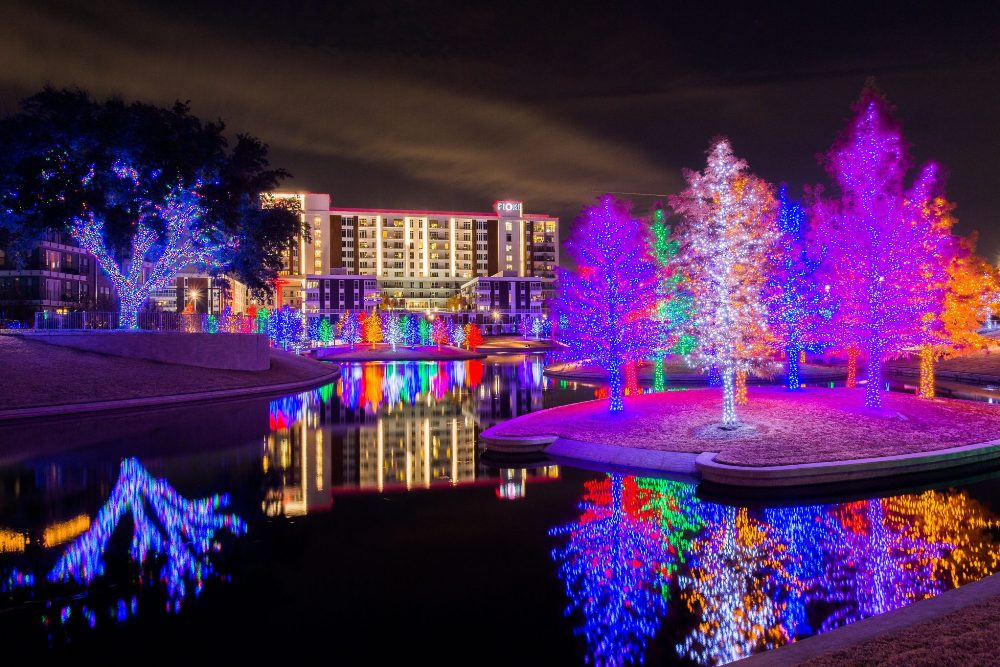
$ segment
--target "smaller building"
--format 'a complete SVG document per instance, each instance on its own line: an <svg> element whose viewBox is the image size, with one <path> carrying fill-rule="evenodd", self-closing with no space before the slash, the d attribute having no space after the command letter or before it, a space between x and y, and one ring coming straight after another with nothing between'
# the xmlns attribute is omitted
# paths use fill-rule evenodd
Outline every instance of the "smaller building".
<svg viewBox="0 0 1000 667"><path fill-rule="evenodd" d="M539 316L543 315L543 307L546 289L550 288L551 280L543 278L518 276L513 272L505 272L486 277L478 277L462 285L461 295L470 310L476 314L476 320L485 326L485 331L491 333L510 332L522 315Z"/></svg>
<svg viewBox="0 0 1000 667"><path fill-rule="evenodd" d="M348 311L361 311L377 307L381 302L381 295L376 277L334 272L330 274L308 274L306 278L305 305L305 312L308 317L324 316L339 316Z"/></svg>

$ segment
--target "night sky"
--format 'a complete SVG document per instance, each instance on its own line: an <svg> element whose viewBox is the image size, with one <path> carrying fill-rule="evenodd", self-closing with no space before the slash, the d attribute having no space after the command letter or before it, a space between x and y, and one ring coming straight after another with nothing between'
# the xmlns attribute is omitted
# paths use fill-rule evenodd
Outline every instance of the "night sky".
<svg viewBox="0 0 1000 667"><path fill-rule="evenodd" d="M523 199L527 212L556 214L569 223L582 206L604 191L665 194L681 189L681 167L701 168L710 137L726 133L754 171L772 182L787 181L795 193L805 184L826 181L815 155L827 149L843 126L865 80L872 75L897 108L916 160L936 159L949 170L948 196L958 204L959 233L980 230L980 252L995 261L1000 245L1000 2L910 2L740 3L561 3L543 1L470 3L356 1L347 3L177 0L171 3L126 2L76 3L6 0L0 3L0 112L15 111L17 100L47 83L160 103L189 99L198 116L223 118L231 131L255 134L271 146L274 163L294 172L287 187L329 193L341 205L485 211L497 197ZM638 210L644 213L655 199L634 196Z"/></svg>

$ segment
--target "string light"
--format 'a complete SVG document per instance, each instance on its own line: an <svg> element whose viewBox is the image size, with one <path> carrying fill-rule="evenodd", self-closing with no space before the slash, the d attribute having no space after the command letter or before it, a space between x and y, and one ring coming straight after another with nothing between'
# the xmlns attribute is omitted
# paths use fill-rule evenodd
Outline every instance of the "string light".
<svg viewBox="0 0 1000 667"><path fill-rule="evenodd" d="M624 410L622 379L623 367L629 362L647 358L660 346L662 325L651 317L657 306L657 287L661 274L655 258L649 253L644 223L631 215L631 205L606 194L593 206L584 209L573 236L565 245L578 264L576 272L558 269L560 292L555 310L566 317L567 324L561 331L562 340L568 347L569 359L589 360L608 372L610 379L610 408L612 412Z"/></svg>
<svg viewBox="0 0 1000 667"><path fill-rule="evenodd" d="M356 343L362 342L362 333L360 324L356 315L348 310L341 319L341 340L346 343L350 344L352 351Z"/></svg>
<svg viewBox="0 0 1000 667"><path fill-rule="evenodd" d="M909 159L898 123L892 118L889 104L870 86L862 92L854 119L826 156L826 166L838 189L838 197L818 197L812 211L817 242L828 256L820 270L823 284L830 286L831 297L837 306L832 331L843 347L860 346L867 355L866 407L881 407L882 361L909 348L934 342L938 335L950 257L952 220L940 198L941 180L937 166L932 162L923 167L908 190L903 189Z"/></svg>
<svg viewBox="0 0 1000 667"><path fill-rule="evenodd" d="M738 426L735 408L734 376L737 371L753 371L766 354L767 331L764 286L773 271L773 250L778 238L775 201L768 183L749 172L746 162L735 157L728 140L719 138L710 148L705 172L685 172L688 186L680 195L671 197L671 205L682 217L682 250L678 256L696 307L686 325L699 341L690 355L696 364L706 369L716 365L723 379L723 428Z"/></svg>

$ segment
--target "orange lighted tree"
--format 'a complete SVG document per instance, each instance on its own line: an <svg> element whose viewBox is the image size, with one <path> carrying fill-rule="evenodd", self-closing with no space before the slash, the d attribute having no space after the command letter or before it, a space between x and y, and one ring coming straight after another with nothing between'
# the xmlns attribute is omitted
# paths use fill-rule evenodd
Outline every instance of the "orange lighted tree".
<svg viewBox="0 0 1000 667"><path fill-rule="evenodd" d="M929 399L935 395L934 378L934 361L938 358L958 355L973 349L985 347L989 341L977 331L996 306L996 298L1000 285L996 268L974 253L976 238L956 238L957 250L948 268L948 279L943 308L939 315L938 342L923 344L920 349L920 374L919 395ZM942 214L949 216L951 205L941 201ZM931 320L935 315L929 313L926 319Z"/></svg>
<svg viewBox="0 0 1000 667"><path fill-rule="evenodd" d="M374 312L364 320L364 342L371 344L374 351L376 344L384 340L384 336L382 327L381 318L378 313Z"/></svg>

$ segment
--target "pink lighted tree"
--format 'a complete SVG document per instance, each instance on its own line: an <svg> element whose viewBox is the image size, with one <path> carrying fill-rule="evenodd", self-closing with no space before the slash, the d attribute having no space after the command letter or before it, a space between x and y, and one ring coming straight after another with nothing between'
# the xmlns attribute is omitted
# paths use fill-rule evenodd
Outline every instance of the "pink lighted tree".
<svg viewBox="0 0 1000 667"><path fill-rule="evenodd" d="M661 279L659 266L649 250L646 225L631 214L631 204L605 194L596 205L584 209L572 237L565 245L577 264L577 271L558 270L561 289L556 309L565 319L565 326L561 331L562 341L568 345L571 357L580 360L589 360L606 370L610 377L610 410L616 412L624 409L622 374L625 364L649 357L660 346L662 323L654 319L658 301L657 288Z"/></svg>
<svg viewBox="0 0 1000 667"><path fill-rule="evenodd" d="M903 185L910 163L898 122L893 118L890 105L873 86L867 86L855 108L855 117L825 157L826 167L836 186L833 196L825 197L818 191L814 204L815 240L823 249L827 260L821 270L821 284L829 285L832 299L837 307L833 331L845 348L857 343L868 354L865 406L879 408L882 362L908 348L936 341L948 278L950 259L952 217L941 214L941 207L935 203L942 197L942 185L938 167L932 162L922 168L909 190Z"/></svg>

